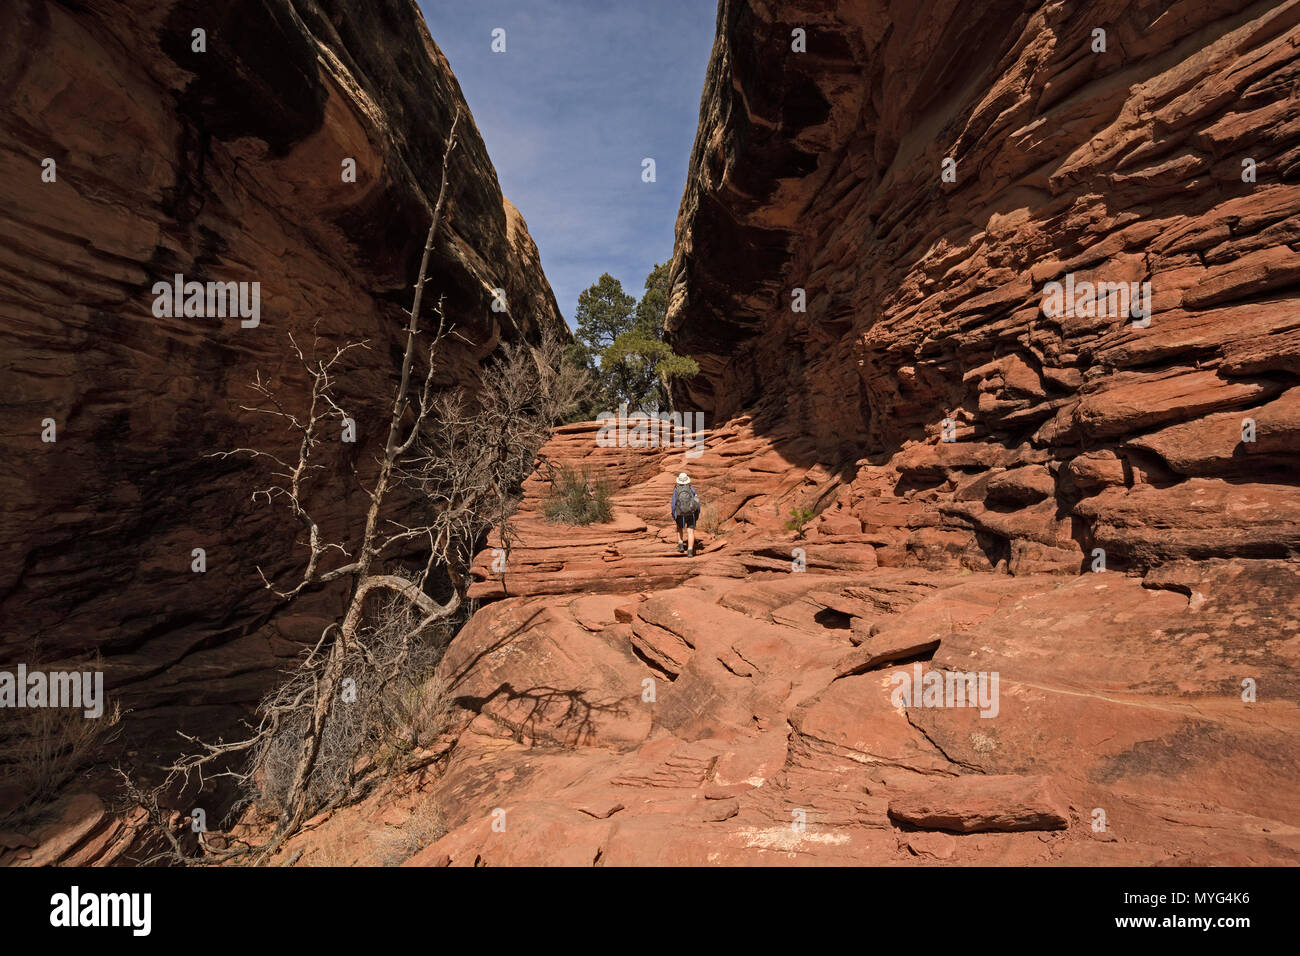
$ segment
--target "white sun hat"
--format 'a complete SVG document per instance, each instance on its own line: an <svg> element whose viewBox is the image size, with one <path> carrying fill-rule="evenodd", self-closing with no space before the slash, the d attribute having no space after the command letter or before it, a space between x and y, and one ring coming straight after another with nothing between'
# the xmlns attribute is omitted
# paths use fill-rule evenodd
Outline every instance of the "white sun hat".
<svg viewBox="0 0 1300 956"><path fill-rule="evenodd" d="M690 485L690 477L684 472L678 475L676 479L676 484L683 485Z"/></svg>

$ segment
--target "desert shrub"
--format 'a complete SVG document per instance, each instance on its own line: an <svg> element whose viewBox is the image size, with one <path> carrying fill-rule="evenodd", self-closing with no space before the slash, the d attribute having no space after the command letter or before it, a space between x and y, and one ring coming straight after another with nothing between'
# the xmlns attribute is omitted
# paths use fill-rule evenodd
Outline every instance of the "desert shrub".
<svg viewBox="0 0 1300 956"><path fill-rule="evenodd" d="M551 475L551 486L543 505L543 513L552 522L574 525L585 525L609 521L613 517L608 483L602 479L592 480L585 468L579 470L568 466L558 466Z"/></svg>
<svg viewBox="0 0 1300 956"><path fill-rule="evenodd" d="M702 506L697 523L700 530L710 535L721 534L723 530L723 520L718 507L710 502Z"/></svg>
<svg viewBox="0 0 1300 956"><path fill-rule="evenodd" d="M439 806L433 799L427 799L412 812L409 818L396 827L386 828L375 836L383 866L397 866L421 850L435 842L447 832Z"/></svg>
<svg viewBox="0 0 1300 956"><path fill-rule="evenodd" d="M418 609L393 596L383 602L343 664L342 696L324 724L314 771L308 783L309 802L314 806L330 805L351 796L356 782L373 771L382 776L401 771L406 756L446 728L452 705L446 684L434 671L460 621L452 618L412 639L418 620ZM282 812L312 715L309 709L297 708L280 720L275 734L268 734L252 755L243 804L253 803L265 812ZM312 699L313 669L299 669L261 701L261 713L290 708L294 701Z"/></svg>
<svg viewBox="0 0 1300 956"><path fill-rule="evenodd" d="M102 758L105 746L120 734L120 710L115 706L97 718L86 718L82 710L46 707L26 708L7 711L0 723L0 790L22 795L0 815L0 829L26 824L37 818L76 774Z"/></svg>

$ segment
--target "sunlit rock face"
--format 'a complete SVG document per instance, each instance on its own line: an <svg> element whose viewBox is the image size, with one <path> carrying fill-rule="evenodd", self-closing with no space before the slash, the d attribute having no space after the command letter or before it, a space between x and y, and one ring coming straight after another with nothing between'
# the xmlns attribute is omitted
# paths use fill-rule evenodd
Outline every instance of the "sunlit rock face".
<svg viewBox="0 0 1300 956"><path fill-rule="evenodd" d="M247 386L258 372L283 389L296 411L307 380L289 345L289 332L309 355L316 336L322 355L349 341L366 340L338 381L341 402L358 426L354 445L331 433L323 449L313 514L331 534L355 526L366 505L352 466L366 476L383 439L415 276L442 170L443 147L455 109L463 110L459 145L451 157L448 206L433 255L425 312L438 295L465 340L447 354L441 382L463 381L500 339L532 338L562 322L523 219L506 200L455 78L412 3L404 0L68 3L21 0L1 8L0 215L6 240L0 249L0 310L6 330L3 411L7 467L0 473L0 639L6 661L56 660L95 648L104 653L110 695L134 711L133 726L166 738L245 715L269 676L336 612L339 598L307 597L284 609L262 588L256 567L282 582L300 567L288 512L249 501L269 480L260 465L204 457L242 445L292 456L292 436L273 419L241 410L258 398ZM259 282L260 314L255 328L236 318L158 317L152 285L179 275L196 282ZM507 312L492 311L493 289L503 289ZM56 442L42 442L43 420L54 420ZM197 547L205 550L206 572L191 570Z"/></svg>
<svg viewBox="0 0 1300 956"><path fill-rule="evenodd" d="M1112 567L1142 568L1177 558L1294 556L1300 548L1300 308L1300 5L1293 3L948 3L722 0L689 181L678 221L669 332L676 346L700 360L703 373L680 390L679 399L721 421L746 408L759 426L784 418L814 438L813 458L856 477L835 507L870 526L889 528L902 549L1025 570L1080 570L1101 556Z"/></svg>
<svg viewBox="0 0 1300 956"><path fill-rule="evenodd" d="M799 434L736 419L710 432L708 452L692 459L682 447L601 447L595 421L560 428L542 452L556 465L583 466L611 488L612 521L583 527L558 526L543 515L548 483L539 475L525 482L512 550L502 572L494 541L477 558L472 593L485 603L453 641L438 670L453 707L446 732L422 736L416 757L422 769L374 788L362 802L293 838L279 857L304 864L515 865L1010 865L1293 864L1300 859L1294 794L1299 776L1294 613L1300 563L1273 558L1171 562L1145 575L1023 573L945 568L940 548L899 555L881 532L864 532L846 512L825 513L797 534L786 526L790 506L832 491L840 479L822 466L790 460ZM688 470L706 503L694 558L678 552L667 506L676 472ZM435 842L392 848L393 830L418 835L421 817L435 809L447 832Z"/></svg>

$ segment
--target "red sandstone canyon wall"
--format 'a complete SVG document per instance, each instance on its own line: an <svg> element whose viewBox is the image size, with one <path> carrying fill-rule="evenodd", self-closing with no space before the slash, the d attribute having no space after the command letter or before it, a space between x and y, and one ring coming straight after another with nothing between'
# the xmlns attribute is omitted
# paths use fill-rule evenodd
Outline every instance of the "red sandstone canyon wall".
<svg viewBox="0 0 1300 956"><path fill-rule="evenodd" d="M365 512L353 466L365 473L386 422L415 274L440 176L444 142L455 109L465 110L429 286L467 341L450 359L442 381L462 381L501 338L532 337L563 324L522 217L506 200L455 78L411 1L245 0L230 3L18 1L0 8L0 183L4 242L0 244L0 317L6 336L0 399L6 466L0 470L0 657L52 660L97 649L104 655L109 693L161 738L246 716L266 678L336 611L339 597L303 599L286 615L256 577L291 572L296 529L283 511L249 501L266 473L245 460L204 457L239 446L285 451L286 433L272 420L240 409L258 398L247 386L259 372L291 393L303 393L306 377L289 350L288 332L307 350L316 335L323 350L357 339L370 343L340 382L345 407L358 424L356 444L331 441L318 518L327 529ZM193 281L260 281L261 324L245 329L237 319L155 318L152 285L178 273ZM492 289L506 289L507 313L491 311ZM191 572L192 549L206 549L207 572ZM56 423L55 443L40 439L47 417ZM42 182L43 159L54 159L55 181ZM343 181L343 160L355 160L355 182ZM196 29L205 30L205 51L193 49Z"/></svg>
<svg viewBox="0 0 1300 956"><path fill-rule="evenodd" d="M830 507L838 522L889 535L899 561L951 559L973 567L1077 571L1103 550L1109 567L1141 568L1178 558L1295 556L1300 549L1300 307L1300 4L1290 2L944 3L723 0L679 226L668 328L677 347L700 360L703 371L678 397L721 421L745 408L761 423L786 420L814 439L813 459L845 468L854 485ZM1149 324L1079 306L1065 315L1044 314L1044 290L1052 282L1149 283ZM803 30L806 52L793 52L794 30ZM795 290L803 290L807 311L795 311Z"/></svg>

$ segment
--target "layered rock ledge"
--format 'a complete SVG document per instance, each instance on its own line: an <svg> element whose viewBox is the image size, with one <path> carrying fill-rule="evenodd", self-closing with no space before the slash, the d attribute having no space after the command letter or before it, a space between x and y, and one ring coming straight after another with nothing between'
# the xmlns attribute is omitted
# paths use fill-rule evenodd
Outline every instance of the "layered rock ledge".
<svg viewBox="0 0 1300 956"><path fill-rule="evenodd" d="M917 505L929 523L907 533L906 548L964 553L968 567L1003 566L1016 573L1089 568L1100 549L1109 567L1142 570L1166 561L1241 556L1287 558L1300 554L1300 256L1300 4L1235 1L1174 5L1010 2L919 8L908 3L723 0L677 237L668 325L675 346L698 359L703 372L678 397L720 422L744 410L760 433L795 428L807 441L792 459L846 470L854 479L822 517L870 529ZM1150 312L1142 319L1078 302L1063 315L1043 309L1051 283L1146 283ZM805 31L806 53L791 50L795 30Z"/></svg>
<svg viewBox="0 0 1300 956"><path fill-rule="evenodd" d="M453 642L440 670L458 715L443 737L420 741L423 769L377 790L362 804L324 816L283 851L300 865L401 862L414 865L1169 864L1293 864L1300 861L1300 815L1291 796L1300 782L1300 697L1293 684L1300 625L1292 612L1300 565L1276 559L1175 562L1149 573L1010 574L965 568L948 552L901 549L887 533L809 525L800 533L785 528L791 507L837 486L839 476L788 460L745 419L714 430L701 459L686 459L680 449L599 448L595 422L565 427L543 451L549 462L583 468L614 486L612 521L580 528L551 524L542 515L548 484L531 478L504 576L493 571L493 547L480 554L473 593L486 603ZM692 474L709 511L700 555L680 556L667 510L671 480L683 468ZM997 676L991 697L972 685L967 704L896 697L903 678L948 683L965 674ZM436 807L446 834L420 843L416 824ZM1247 677L1260 689L1254 703L1242 698Z"/></svg>

